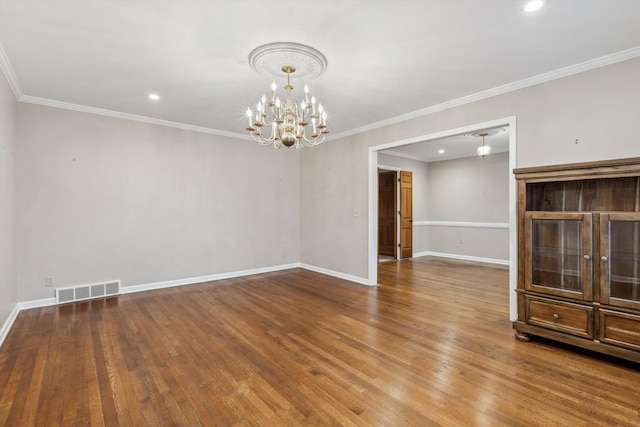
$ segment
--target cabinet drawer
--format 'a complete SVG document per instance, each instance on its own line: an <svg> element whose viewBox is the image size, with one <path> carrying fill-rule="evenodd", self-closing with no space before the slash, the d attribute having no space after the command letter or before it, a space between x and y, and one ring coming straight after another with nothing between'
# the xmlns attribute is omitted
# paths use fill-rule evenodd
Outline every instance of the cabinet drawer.
<svg viewBox="0 0 640 427"><path fill-rule="evenodd" d="M636 350L640 350L640 316L631 314L607 310L605 309L599 309L600 323L600 329L599 338L601 342L609 344Z"/></svg>
<svg viewBox="0 0 640 427"><path fill-rule="evenodd" d="M556 330L578 336L593 339L593 309L592 307L540 298L527 295L525 298L526 304L526 317L525 321L530 324Z"/></svg>

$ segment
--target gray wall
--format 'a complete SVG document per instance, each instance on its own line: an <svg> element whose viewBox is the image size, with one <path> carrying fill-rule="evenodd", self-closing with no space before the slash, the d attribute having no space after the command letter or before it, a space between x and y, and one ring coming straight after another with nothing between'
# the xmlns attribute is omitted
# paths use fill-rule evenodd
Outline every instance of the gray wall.
<svg viewBox="0 0 640 427"><path fill-rule="evenodd" d="M45 287L45 276L53 276L57 288L120 278L123 286L163 282L299 262L299 154L293 150L276 150L245 141L19 102L17 134L17 256L18 300L23 301L53 297L53 289Z"/></svg>
<svg viewBox="0 0 640 427"><path fill-rule="evenodd" d="M0 330L14 308L17 301L16 274L15 208L15 130L17 103L16 99L3 75L0 72Z"/></svg>
<svg viewBox="0 0 640 427"><path fill-rule="evenodd" d="M509 222L509 156L508 152L492 154L483 161L478 157L473 157L427 163L391 155L381 152L378 157L378 164L397 167L413 171L414 230L413 241L414 255L418 256L434 253L460 258L497 260L505 262L509 260L509 229L502 229L478 227L482 223L501 223L505 224ZM441 226L420 224L426 221L440 221L458 223L453 226ZM459 227L459 223L476 223L476 226Z"/></svg>
<svg viewBox="0 0 640 427"><path fill-rule="evenodd" d="M441 221L481 223L509 223L509 152L503 152L486 157L484 161L475 157L430 163L428 179L429 209L428 217L430 221ZM507 262L509 258L509 229L463 227L431 226L429 230L428 252L456 255L472 258L485 258Z"/></svg>
<svg viewBox="0 0 640 427"><path fill-rule="evenodd" d="M17 302L52 297L53 289L44 287L45 276L54 276L57 287L120 278L126 286L300 262L355 277L368 277L368 235L369 147L517 115L517 167L640 156L640 130L635 123L640 115L639 59L634 59L345 138L332 140L312 150L276 151L246 142L147 124L22 103L18 105L17 129L13 128L16 104L3 79L0 92L3 108L0 114L0 134L2 138L2 212L0 223L9 236L2 243L1 317ZM15 175L17 188L16 217L12 212ZM12 267L15 257L12 248L17 241L17 271ZM16 144L15 174L10 152ZM16 219L17 240L10 234ZM13 285L17 274L17 295Z"/></svg>
<svg viewBox="0 0 640 427"><path fill-rule="evenodd" d="M368 274L368 237L369 147L446 131L517 115L517 166L521 167L640 156L640 128L636 125L640 112L640 87L637 77L640 73L640 59L636 58L479 101L396 124L328 142L315 151L311 150L301 153L301 203L307 215L302 224L301 254L303 262L365 278ZM355 222L349 211L357 207L365 214ZM339 164L339 173L329 173L327 164ZM325 215L332 216L333 227L326 227ZM317 193L334 195L331 197L317 197ZM331 192L331 188L340 188L337 194ZM345 242L344 246L338 246L336 242Z"/></svg>

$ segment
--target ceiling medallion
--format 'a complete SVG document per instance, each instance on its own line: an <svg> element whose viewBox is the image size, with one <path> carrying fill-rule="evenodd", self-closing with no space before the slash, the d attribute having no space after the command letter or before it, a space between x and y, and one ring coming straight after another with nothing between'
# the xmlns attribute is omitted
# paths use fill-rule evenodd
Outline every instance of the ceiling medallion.
<svg viewBox="0 0 640 427"><path fill-rule="evenodd" d="M282 146L299 148L303 146L310 147L321 144L329 132L326 125L327 115L322 106L310 93L308 86L304 84L304 94L301 103L294 102L292 98L293 85L291 81L309 80L320 76L326 69L327 61L323 54L311 47L296 43L279 42L261 46L253 50L249 56L249 62L252 68L260 74L275 78L287 77L284 100L277 95L277 86L274 80L271 86L271 95L268 100L265 94L257 104L255 113L249 108L247 109L248 127L246 128L253 140L263 145L272 145L277 149ZM268 135L262 132L270 127Z"/></svg>
<svg viewBox="0 0 640 427"><path fill-rule="evenodd" d="M250 65L258 74L277 79L282 78L282 67L289 65L296 67L296 75L291 77L296 81L310 81L322 75L326 69L327 65L327 61L324 55L320 52L312 47L297 43L281 42L276 42L263 45L258 47L251 52L249 56L249 61Z"/></svg>

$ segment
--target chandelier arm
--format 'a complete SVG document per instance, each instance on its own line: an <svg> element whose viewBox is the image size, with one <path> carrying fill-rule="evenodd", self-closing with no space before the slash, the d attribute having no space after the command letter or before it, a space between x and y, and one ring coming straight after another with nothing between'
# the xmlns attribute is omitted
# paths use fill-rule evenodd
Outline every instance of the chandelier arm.
<svg viewBox="0 0 640 427"><path fill-rule="evenodd" d="M301 140L302 140L304 145L309 148L316 146L320 144L324 141L325 137L325 134L320 134L315 138L310 139L306 137L306 133L303 133Z"/></svg>
<svg viewBox="0 0 640 427"><path fill-rule="evenodd" d="M260 135L255 134L255 132L252 132L251 135L252 139L256 142L259 143L264 146L268 146L272 144L278 138L270 138L266 139Z"/></svg>

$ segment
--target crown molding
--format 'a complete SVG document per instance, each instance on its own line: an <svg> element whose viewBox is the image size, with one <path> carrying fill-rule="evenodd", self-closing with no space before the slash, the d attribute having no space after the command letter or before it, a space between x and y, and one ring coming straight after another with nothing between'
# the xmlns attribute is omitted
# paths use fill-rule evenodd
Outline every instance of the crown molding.
<svg viewBox="0 0 640 427"><path fill-rule="evenodd" d="M632 48L532 77L466 96L360 127L331 135L331 140L339 139L435 113L492 97L572 75L635 58L640 57L640 45ZM25 95L12 68L3 48L0 43L0 66L12 90L18 101L112 117L175 128L226 137L246 140L246 135L242 134L142 116L53 100Z"/></svg>
<svg viewBox="0 0 640 427"><path fill-rule="evenodd" d="M70 110L134 121L175 128L191 131L239 139L247 139L247 135L192 125L126 113L76 104L25 95L27 96L20 97L19 101L29 103Z"/></svg>
<svg viewBox="0 0 640 427"><path fill-rule="evenodd" d="M2 45L0 43L0 68L3 72L17 100L21 100L20 99L25 96L15 74Z"/></svg>
<svg viewBox="0 0 640 427"><path fill-rule="evenodd" d="M393 150L385 150L383 154L404 158L421 162L429 162L429 160L416 156L400 152Z"/></svg>
<svg viewBox="0 0 640 427"><path fill-rule="evenodd" d="M636 47L566 67L515 82L507 84L425 108L343 132L332 135L332 139L337 139L355 135L369 131L449 109L521 89L569 76L594 69L635 58L640 57L640 45Z"/></svg>

